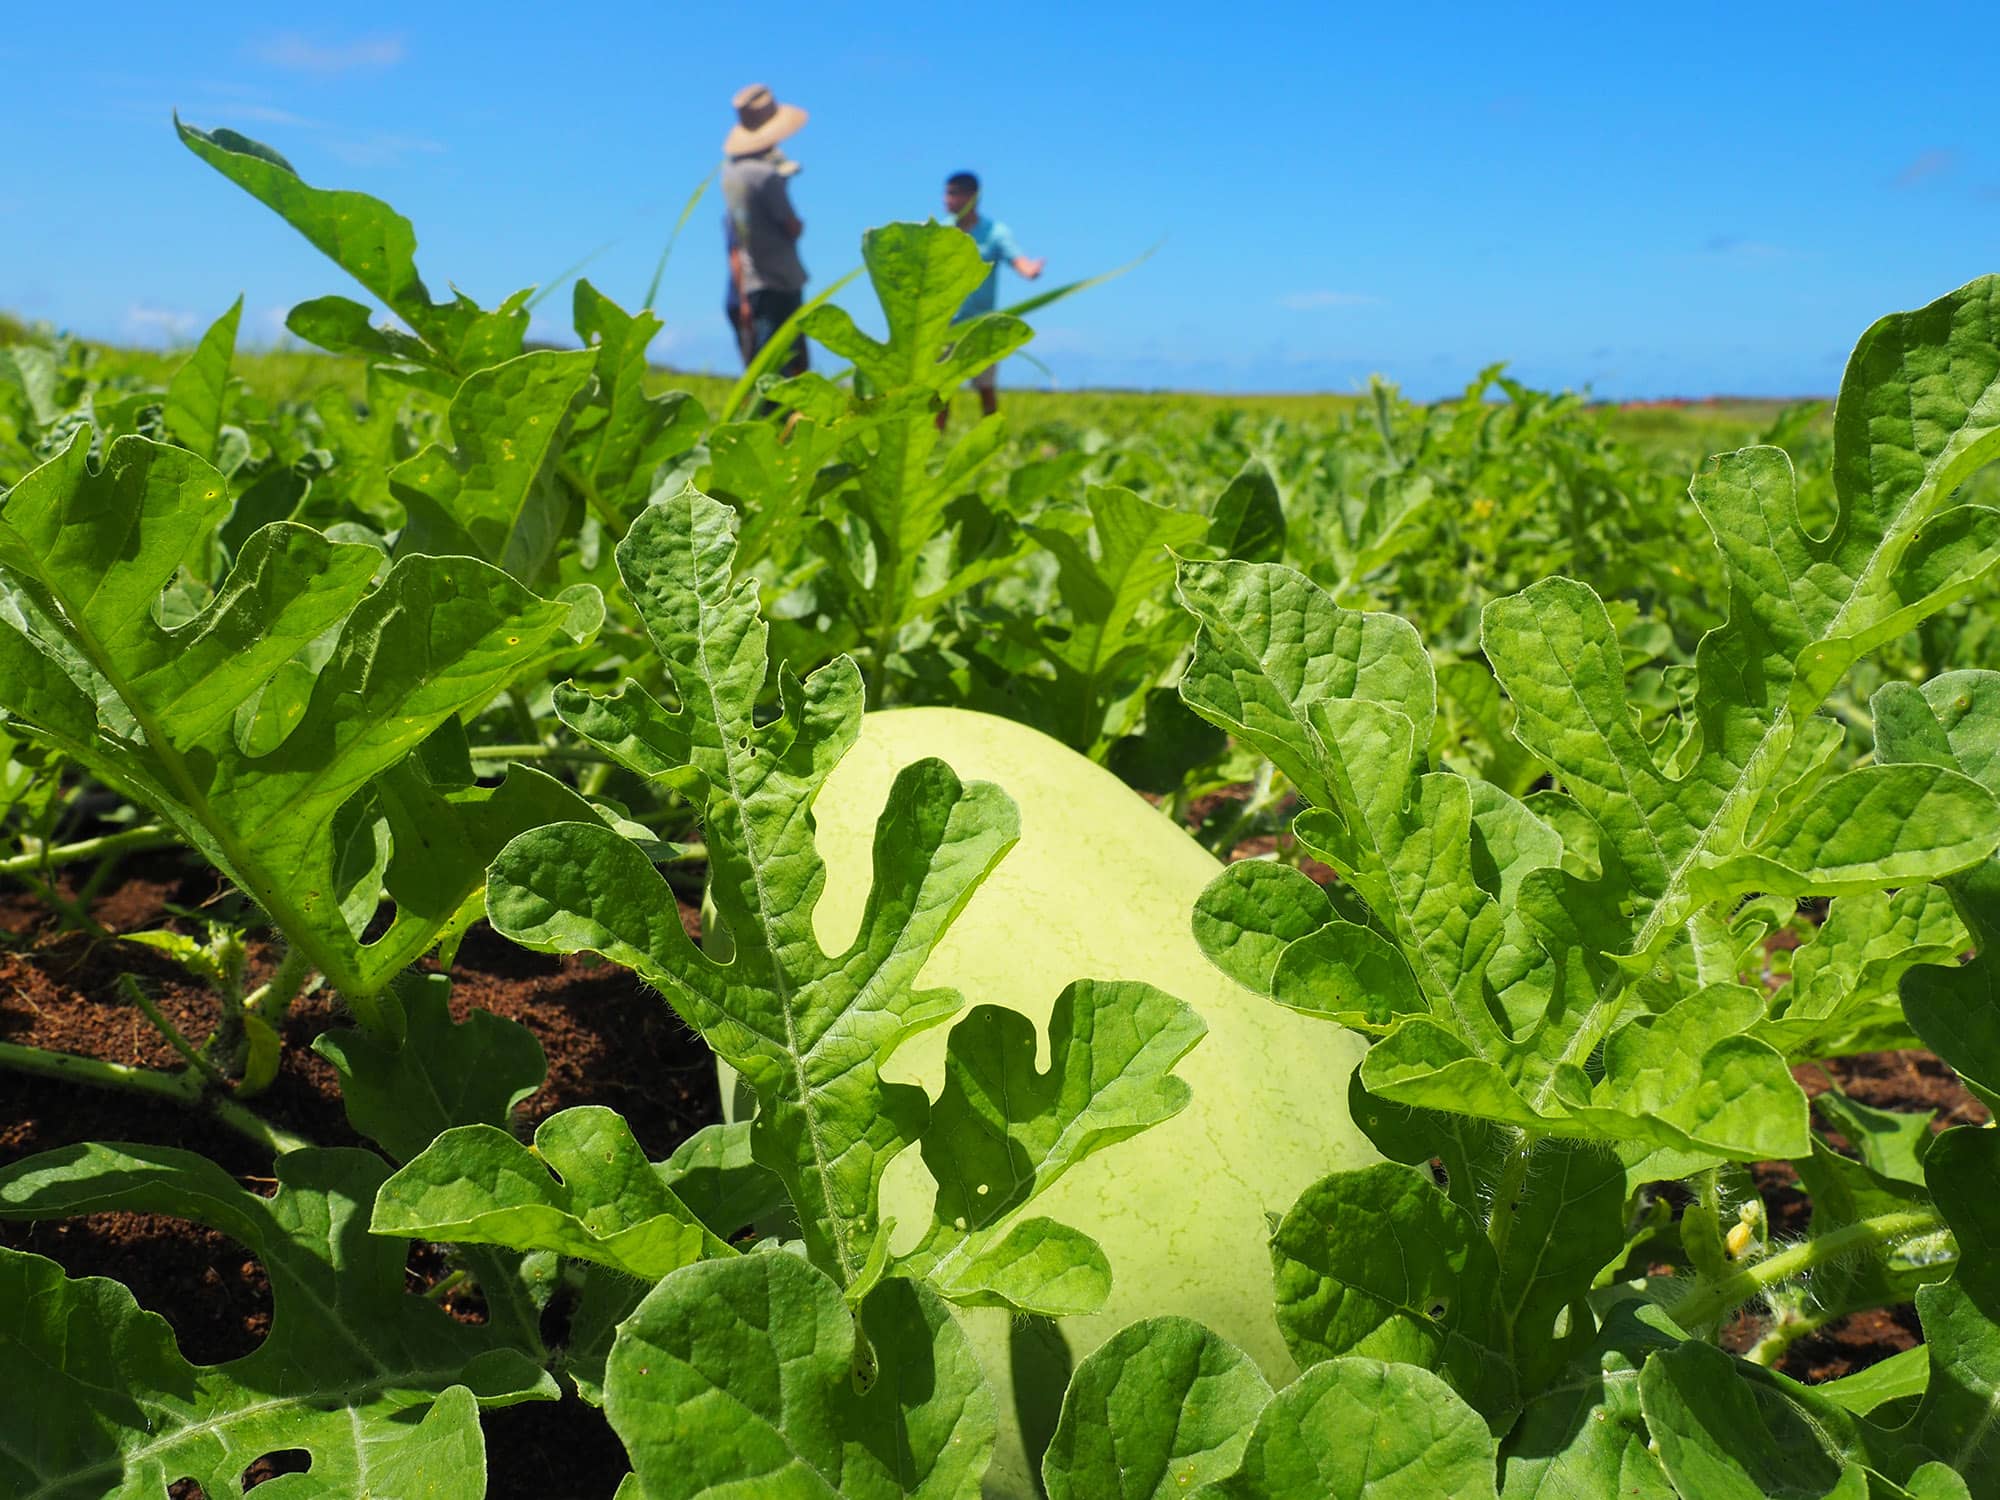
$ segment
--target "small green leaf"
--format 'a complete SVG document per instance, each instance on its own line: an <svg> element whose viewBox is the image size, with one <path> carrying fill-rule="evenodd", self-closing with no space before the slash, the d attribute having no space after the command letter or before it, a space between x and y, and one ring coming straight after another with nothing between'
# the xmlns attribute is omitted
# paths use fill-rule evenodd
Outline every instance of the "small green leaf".
<svg viewBox="0 0 2000 1500"><path fill-rule="evenodd" d="M497 1126L481 1124L453 1127L387 1180L377 1195L371 1227L376 1233L555 1252L601 1264L650 1282L704 1257L734 1254L727 1245L700 1223L644 1155L621 1115L600 1106L564 1110L541 1122L531 1149Z"/></svg>
<svg viewBox="0 0 2000 1500"><path fill-rule="evenodd" d="M434 303L414 264L415 234L409 221L378 200L362 193L319 189L305 184L282 155L233 131L203 132L175 119L175 127L183 143L222 174L271 208L404 320L429 349L429 364L460 374L519 355L528 319L520 296L493 313L486 313L461 294L450 303Z"/></svg>
<svg viewBox="0 0 2000 1500"><path fill-rule="evenodd" d="M687 392L670 392L657 397L646 394L647 349L663 325L649 310L630 316L585 280L579 278L573 295L574 327L586 346L597 348L597 389L590 404L604 415L570 438L566 448L588 493L614 516L625 518L648 499L659 466L695 445L705 423L705 412Z"/></svg>
<svg viewBox="0 0 2000 1500"><path fill-rule="evenodd" d="M1291 1352L1302 1367L1352 1353L1437 1371L1469 1401L1497 1417L1519 1402L1499 1304L1499 1267L1482 1226L1414 1169L1392 1163L1329 1175L1305 1192L1270 1241L1279 1322Z"/></svg>
<svg viewBox="0 0 2000 1500"><path fill-rule="evenodd" d="M452 1126L484 1123L504 1127L516 1107L540 1086L546 1074L546 1059L538 1038L521 1023L475 1008L461 1024L450 1019L448 976L406 976L397 985L408 1028L401 1042L392 1044L362 1031L336 1027L321 1033L311 1044L337 1071L346 1118L359 1133L375 1141L395 1162L407 1162Z"/></svg>
<svg viewBox="0 0 2000 1500"><path fill-rule="evenodd" d="M730 1239L746 1227L789 1208L782 1180L754 1160L750 1121L707 1125L679 1145L661 1168L668 1186L709 1229L723 1239Z"/></svg>
<svg viewBox="0 0 2000 1500"><path fill-rule="evenodd" d="M1644 1416L1666 1469L1681 1494L1721 1500L1867 1500L1870 1488L1863 1469L1830 1453L1800 1412L1769 1387L1738 1378L1729 1357L1706 1343L1692 1340L1652 1355L1642 1372L1639 1385Z"/></svg>
<svg viewBox="0 0 2000 1500"><path fill-rule="evenodd" d="M1256 1421L1273 1394L1253 1360L1233 1345L1189 1319L1168 1316L1130 1324L1089 1355L1076 1370L1063 1397L1061 1417L1041 1463L1049 1500L1173 1500L1236 1472Z"/></svg>
<svg viewBox="0 0 2000 1500"><path fill-rule="evenodd" d="M865 1348L839 1286L799 1257L773 1251L692 1265L664 1279L623 1323L606 1372L605 1409L650 1500L757 1495L802 1500L890 1500L896 1496L975 1500L995 1441L994 1404L969 1345L939 1300L915 1282L890 1277L871 1294L859 1317Z"/></svg>
<svg viewBox="0 0 2000 1500"><path fill-rule="evenodd" d="M1228 558L1255 563L1276 563L1283 557L1286 540L1286 521L1276 482L1263 462L1253 459L1233 477L1211 509L1205 541Z"/></svg>
<svg viewBox="0 0 2000 1500"><path fill-rule="evenodd" d="M242 296L206 331L193 354L169 380L164 417L168 430L178 442L207 461L215 461L242 303Z"/></svg>
<svg viewBox="0 0 2000 1500"><path fill-rule="evenodd" d="M1408 1364L1344 1357L1316 1365L1271 1399L1259 1419L1237 1476L1199 1492L1216 1500L1490 1500L1496 1491L1493 1441L1484 1421L1432 1372Z"/></svg>
<svg viewBox="0 0 2000 1500"><path fill-rule="evenodd" d="M430 444L389 472L391 491L409 509L409 524L398 543L397 553L462 553L481 558L533 587L546 581L560 546L572 536L579 518L577 499L554 472L571 410L592 378L598 357L595 351L536 351L474 373L457 389L447 416L451 445Z"/></svg>

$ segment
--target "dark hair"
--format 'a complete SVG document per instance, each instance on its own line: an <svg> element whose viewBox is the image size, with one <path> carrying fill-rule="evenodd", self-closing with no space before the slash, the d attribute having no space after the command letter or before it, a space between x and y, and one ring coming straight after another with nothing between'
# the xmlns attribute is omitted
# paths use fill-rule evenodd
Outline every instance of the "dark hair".
<svg viewBox="0 0 2000 1500"><path fill-rule="evenodd" d="M971 171L960 171L952 174L946 180L947 188L956 189L977 195L980 188L979 178Z"/></svg>

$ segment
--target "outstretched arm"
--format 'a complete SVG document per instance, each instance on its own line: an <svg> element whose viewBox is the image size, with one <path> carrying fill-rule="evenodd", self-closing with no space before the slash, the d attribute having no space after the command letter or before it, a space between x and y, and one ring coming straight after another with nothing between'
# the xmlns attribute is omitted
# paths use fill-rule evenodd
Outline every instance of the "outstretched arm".
<svg viewBox="0 0 2000 1500"><path fill-rule="evenodd" d="M1032 280L1038 278L1045 266L1045 258L1029 258L1017 255L1011 259L1010 263L1015 271L1026 279Z"/></svg>

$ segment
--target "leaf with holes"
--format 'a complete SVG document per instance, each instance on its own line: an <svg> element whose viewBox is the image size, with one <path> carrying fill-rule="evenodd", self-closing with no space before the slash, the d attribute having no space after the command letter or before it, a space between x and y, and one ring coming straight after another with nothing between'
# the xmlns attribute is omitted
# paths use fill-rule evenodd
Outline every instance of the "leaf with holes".
<svg viewBox="0 0 2000 1500"><path fill-rule="evenodd" d="M0 1413L0 1489L37 1500L152 1499L181 1478L193 1478L210 1496L239 1493L245 1468L267 1452L305 1449L311 1473L283 1483L301 1496L432 1493L474 1500L485 1491L479 1408L558 1395L547 1372L488 1329L461 1324L404 1286L408 1241L369 1233L366 1209L387 1170L377 1157L357 1150L301 1150L278 1161L276 1195L259 1198L205 1159L167 1148L97 1145L62 1148L0 1168L0 1220L25 1221L116 1211L172 1215L219 1229L256 1257L271 1282L271 1331L255 1351L223 1364L197 1367L184 1360L164 1319L140 1309L120 1284L100 1279L69 1280L53 1261L0 1249L0 1357L37 1375L15 1383Z"/></svg>

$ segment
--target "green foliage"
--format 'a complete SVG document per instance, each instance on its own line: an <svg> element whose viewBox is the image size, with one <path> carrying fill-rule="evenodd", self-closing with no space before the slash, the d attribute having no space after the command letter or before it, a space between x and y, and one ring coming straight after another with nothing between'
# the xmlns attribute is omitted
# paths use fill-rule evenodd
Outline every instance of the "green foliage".
<svg viewBox="0 0 2000 1500"><path fill-rule="evenodd" d="M601 1407L634 1463L621 1495L975 1495L1025 1446L962 1310L1079 1317L1106 1306L1122 1256L1035 1205L1078 1162L1182 1111L1199 1016L1148 986L1071 976L1042 1029L1006 1007L1008 973L927 987L925 963L1017 835L1007 796L932 759L903 768L881 806L858 930L821 942L828 782L873 701L990 709L1049 732L1159 798L1232 864L1191 913L1202 949L1243 989L1367 1039L1356 1075L1325 1080L1386 1160L1321 1176L1265 1228L1280 1349L1249 1354L1187 1319L1145 1316L1048 1381L1050 1496L1976 1496L2000 1490L2000 1136L1799 1088L1800 1064L1919 1041L2000 1104L2000 694L1992 591L2000 549L2000 280L1982 280L1862 336L1833 409L1768 407L1668 429L1482 371L1457 399L1419 408L1379 380L1358 400L1244 403L1009 392L1009 416L943 437L936 420L962 382L1027 342L1020 316L952 320L987 268L952 227L892 223L863 241L885 336L869 336L826 290L795 324L850 369L737 386L718 425L647 358L662 322L575 284L575 349L525 349L531 289L490 308L426 288L410 221L371 196L311 187L268 145L176 124L187 148L301 232L380 306L332 295L293 308L287 327L333 356L239 351L240 300L186 352L152 357L0 324L0 872L98 941L93 902L127 855L177 844L247 896L205 930L137 934L214 989L224 1020L199 1047L132 986L187 1068L172 1076L0 1042L0 1064L204 1106L279 1157L268 1200L196 1157L146 1146L72 1146L0 1168L0 1219L156 1211L220 1228L266 1266L277 1313L254 1354L196 1368L122 1287L0 1251L0 1344L34 1379L0 1415L0 1490L154 1497L180 1478L226 1494L265 1452L306 1448L291 1494L483 1492L480 1410L569 1391ZM517 942L627 963L747 1082L756 1110L651 1160L620 1115L584 1106L517 1128L545 1061L524 1027L448 1008L449 979L411 970L485 913ZM280 1012L318 974L358 1021L317 1038L368 1152L302 1149L244 1105L277 1068ZM1775 1371L1795 1341L1853 1312L1913 1302L1925 1344L1844 1380L1806 1386ZM401 1289L409 1240L444 1241L488 1310L476 1329ZM1745 1168L1785 1160L1812 1204L1804 1233L1777 1232ZM1680 449L1727 419L1765 435L1686 478ZM884 1172L912 1148L937 1191L884 1216ZM940 1027L935 1098L891 1059ZM280 941L279 971L253 988L245 959L260 924ZM1716 1345L1744 1307L1762 1320L1745 1358ZM1170 1238L1214 1232L1193 1200ZM702 948L681 915L707 895Z"/></svg>
<svg viewBox="0 0 2000 1500"><path fill-rule="evenodd" d="M125 436L94 471L81 438L14 488L0 511L0 570L9 618L0 633L0 704L22 727L161 816L251 897L374 1029L394 1035L402 1024L386 986L442 934L476 917L486 862L517 829L586 810L564 786L530 770L491 790L453 772L448 756L417 755L441 731L448 747L458 713L482 703L521 665L566 635L572 609L536 598L497 570L469 558L404 557L372 585L381 554L292 523L272 523L250 537L226 579L179 624L161 625L158 602L228 509L227 484L215 470L185 451ZM365 932L384 893L398 908L389 929L372 939Z"/></svg>
<svg viewBox="0 0 2000 1500"><path fill-rule="evenodd" d="M1180 691L1192 709L1269 756L1305 799L1293 832L1364 905L1351 914L1293 873L1233 865L1201 900L1196 935L1238 982L1375 1039L1356 1077L1357 1118L1392 1159L1441 1162L1450 1190L1403 1166L1337 1173L1306 1193L1272 1239L1280 1315L1299 1362L1370 1353L1437 1370L1502 1433L1540 1431L1569 1367L1598 1382L1601 1417L1631 1426L1630 1370L1641 1369L1639 1412L1681 1494L1867 1494L1868 1475L1715 1350L1670 1332L1667 1353L1636 1357L1630 1342L1594 1348L1589 1295L1626 1251L1628 1194L1651 1178L1702 1175L1703 1195L1679 1228L1695 1277L1665 1294L1674 1321L1698 1334L1769 1285L1781 1315L1775 1347L1847 1309L1906 1300L1954 1306L1977 1232L1941 1243L1939 1214L1959 1230L1930 1165L1961 1130L1930 1146L1850 1110L1841 1120L1873 1160L1851 1161L1813 1144L1789 1062L1851 1038L1899 1034L1892 985L1920 995L1934 974L1961 991L1928 1014L1980 1015L1982 963L1940 971L1964 935L1927 882L1945 880L1982 949L1976 893L2000 840L1988 721L1967 678L1883 690L1875 732L1882 762L1843 770L1838 723L1812 713L1861 655L1983 583L2000 560L2000 514L1953 496L2000 441L2000 355L1990 331L2000 281L1986 281L1869 330L1851 360L1836 421L1836 518L1824 539L1804 531L1784 455L1748 449L1705 468L1694 489L1730 580L1729 616L1702 639L1676 711L1645 728L1609 612L1586 584L1554 578L1485 606L1482 642L1522 742L1553 784L1525 796L1429 764L1438 709L1433 663L1403 619L1344 608L1302 575L1279 566L1183 561L1180 590L1203 627ZM1722 1218L1721 1164L1795 1158L1816 1205L1812 1239L1747 1270ZM1756 894L1840 897L1777 1004L1739 979L1746 945L1769 926ZM1554 1468L1605 1479L1637 1462L1629 1443L1592 1439ZM1809 1306L1784 1302L1784 1275L1825 1259ZM1870 1466L1900 1484L1917 1465L1874 1456ZM1518 1450L1552 1473L1545 1436Z"/></svg>
<svg viewBox="0 0 2000 1500"><path fill-rule="evenodd" d="M197 1368L182 1357L164 1320L139 1308L122 1285L101 1279L71 1280L43 1257L0 1249L0 1304L10 1309L0 1345L13 1368L35 1370L0 1411L0 1472L10 1493L48 1497L152 1496L186 1476L214 1495L239 1492L244 1469L265 1453L304 1448L312 1457L311 1475L295 1492L330 1497L379 1491L478 1497L486 1479L477 1408L555 1396L548 1373L488 1330L461 1325L403 1287L407 1243L368 1232L365 1210L386 1172L377 1158L361 1151L297 1151L280 1159L276 1197L259 1198L202 1157L163 1148L91 1146L46 1153L0 1170L0 1220L117 1211L171 1214L219 1229L256 1256L271 1281L271 1331L255 1351L227 1363Z"/></svg>
<svg viewBox="0 0 2000 1500"><path fill-rule="evenodd" d="M938 1225L899 1264L955 1300L1054 1313L1089 1310L1108 1284L1097 1247L1049 1221L1018 1218L1020 1208L1082 1156L1181 1108L1187 1091L1164 1075L1202 1029L1187 1008L1140 985L1078 983L1061 1000L1049 1034L1056 1061L1046 1080L1033 1072L1034 1038L1009 1011L980 1008L953 1030L948 1090L934 1109L918 1087L884 1081L879 1067L905 1038L950 1016L962 1002L954 992L915 987L923 959L1015 836L1014 809L994 786L962 783L938 762L919 762L899 775L877 828L871 898L852 946L840 955L823 952L810 919L826 877L805 811L858 730L862 688L853 663L841 660L801 682L780 668L780 717L759 725L752 714L769 669L754 580L734 578L731 515L694 490L648 508L619 548L618 563L675 691L671 709L631 682L602 698L565 688L556 705L570 727L637 774L676 786L699 808L710 859L712 904L729 943L725 954L696 951L681 926L672 895L635 844L599 824L562 823L519 836L494 861L488 904L496 928L528 946L557 951L591 950L626 964L661 991L756 1093L751 1154L785 1185L810 1259L857 1298L880 1276L889 1247L878 1196L887 1161L918 1141L939 1177L980 1182L965 1202L940 1196Z"/></svg>
<svg viewBox="0 0 2000 1500"><path fill-rule="evenodd" d="M1196 1495L1215 1500L1303 1500L1312 1497L1364 1500L1415 1500L1421 1496L1473 1500L1494 1495L1495 1452L1486 1424L1437 1377L1412 1365L1352 1357L1316 1363L1275 1395L1242 1352L1185 1318L1161 1318L1133 1325L1080 1365L1069 1387L1055 1439L1043 1464L1051 1500L1082 1496L1153 1497Z"/></svg>

